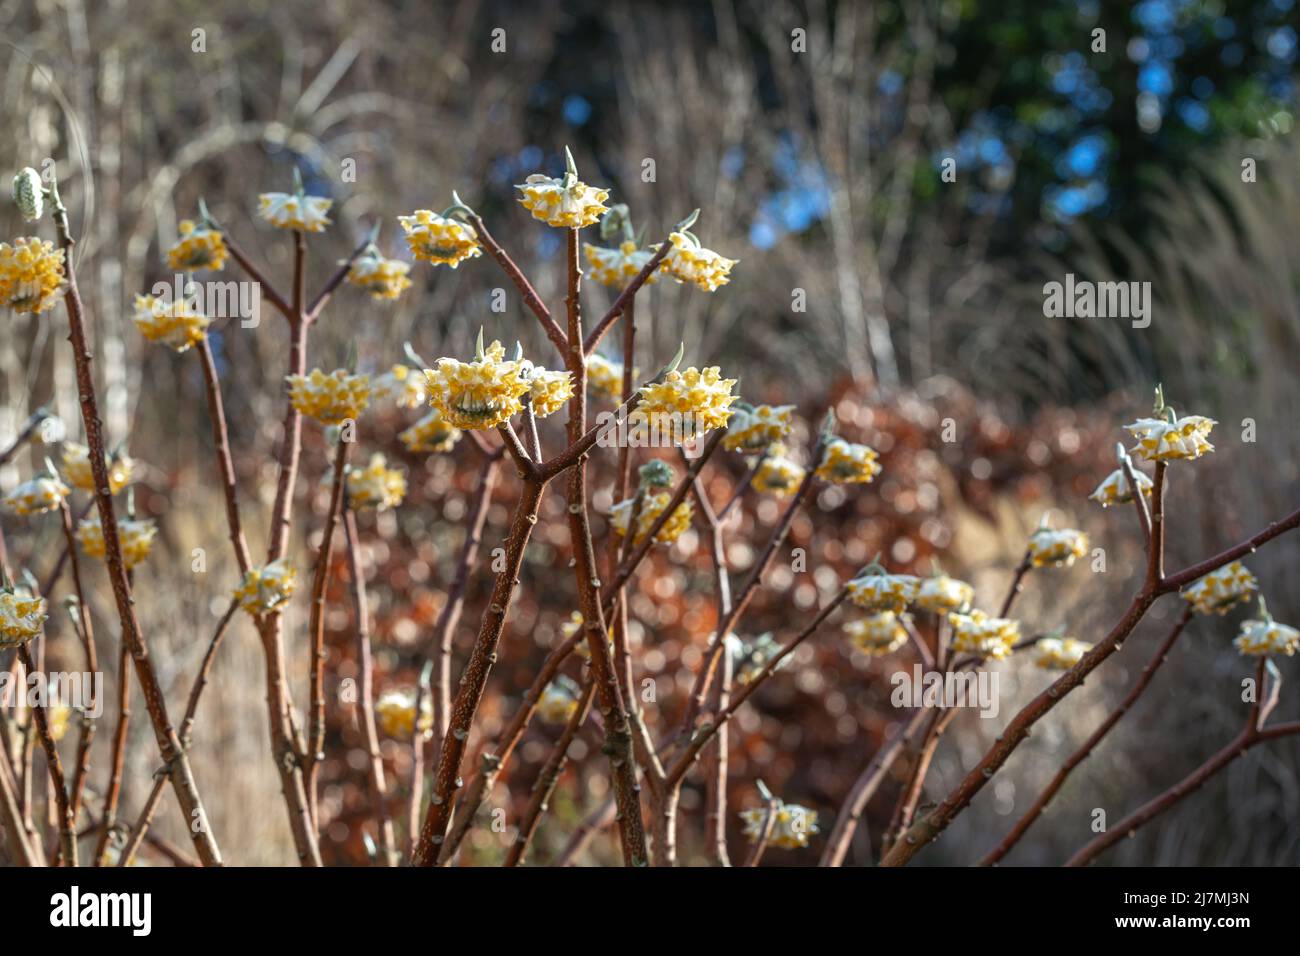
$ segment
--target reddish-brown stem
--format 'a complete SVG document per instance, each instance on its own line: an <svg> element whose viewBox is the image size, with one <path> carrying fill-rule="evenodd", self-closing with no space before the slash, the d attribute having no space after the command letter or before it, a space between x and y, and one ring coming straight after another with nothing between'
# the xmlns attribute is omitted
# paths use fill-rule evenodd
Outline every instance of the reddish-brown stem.
<svg viewBox="0 0 1300 956"><path fill-rule="evenodd" d="M717 513L717 519L720 523L724 523L734 507L743 499L744 495L751 486L755 477L768 457L768 453L765 451L755 457L753 462L748 468L742 480L737 484L727 502Z"/></svg>
<svg viewBox="0 0 1300 956"><path fill-rule="evenodd" d="M631 302L638 291L658 268L672 247L670 242L665 241L641 270L622 291L603 317L594 325L583 344L584 355L589 356L594 352L605 335Z"/></svg>
<svg viewBox="0 0 1300 956"><path fill-rule="evenodd" d="M31 867L45 866L45 861L39 853L34 851L25 829L22 810L19 804L17 781L13 773L5 745L0 742L0 820L4 825L7 851L20 866Z"/></svg>
<svg viewBox="0 0 1300 956"><path fill-rule="evenodd" d="M12 443L0 453L0 467L8 463L11 459L27 442L50 414L45 408L41 407L31 414L20 430Z"/></svg>
<svg viewBox="0 0 1300 956"><path fill-rule="evenodd" d="M352 266L371 244L372 240L369 234L352 252L347 259L341 262L306 308L304 320L309 324L315 321L328 303L334 292L345 279Z"/></svg>
<svg viewBox="0 0 1300 956"><path fill-rule="evenodd" d="M1014 571L1013 578L1008 592L999 611L998 617L1006 618L1016 599L1023 590L1024 578L1032 568L1032 556L1028 550Z"/></svg>
<svg viewBox="0 0 1300 956"><path fill-rule="evenodd" d="M1151 513L1150 512L1151 534L1148 549L1148 559L1146 579L1148 589L1157 587L1164 577L1164 509L1166 462L1157 460L1154 468Z"/></svg>
<svg viewBox="0 0 1300 956"><path fill-rule="evenodd" d="M242 529L238 503L236 478L229 443L227 422L216 368L209 340L205 334L197 348L204 376L215 451L219 468L224 496L229 535L241 575L247 572L252 565L248 546Z"/></svg>
<svg viewBox="0 0 1300 956"><path fill-rule="evenodd" d="M232 257L259 287L261 296L270 301L277 310L288 319L293 322L295 312L288 302L274 287L255 264L249 259L242 249L233 240L229 234L223 232L224 242Z"/></svg>
<svg viewBox="0 0 1300 956"><path fill-rule="evenodd" d="M552 865L561 868L575 865L577 860L586 850L596 835L613 823L616 812L616 803L611 795L605 798L596 808L585 817L570 836L565 846Z"/></svg>
<svg viewBox="0 0 1300 956"><path fill-rule="evenodd" d="M119 647L118 664L118 689L116 722L109 769L109 778L105 791L102 808L103 827L100 833L95 852L95 866L107 865L107 855L118 828L117 815L125 766L125 759L130 720L130 677L128 652L124 643Z"/></svg>
<svg viewBox="0 0 1300 956"><path fill-rule="evenodd" d="M547 336L562 356L568 353L568 344L565 335L521 270L488 231L481 218L477 214L469 213L467 218L478 234L481 244L496 261L518 289L523 299L524 303L537 318Z"/></svg>
<svg viewBox="0 0 1300 956"><path fill-rule="evenodd" d="M1151 535L1150 516L1145 497L1141 492L1137 480L1136 473L1130 458L1125 454L1121 459L1121 468L1132 494L1145 547L1149 548Z"/></svg>
<svg viewBox="0 0 1300 956"><path fill-rule="evenodd" d="M1271 523L1252 537L1212 557L1164 578L1160 584L1160 592L1165 593L1176 591L1218 568L1252 553L1270 540L1286 532L1300 527L1300 508L1283 518Z"/></svg>
<svg viewBox="0 0 1300 956"><path fill-rule="evenodd" d="M749 868L757 867L761 861L775 827L778 810L778 799L774 797L767 802L760 831L744 861L743 866Z"/></svg>
<svg viewBox="0 0 1300 956"><path fill-rule="evenodd" d="M943 734L959 712L956 708L935 711L928 722L907 784L896 805L894 817L882 841L882 854L887 853L901 831L911 824L916 808L922 794L929 768Z"/></svg>
<svg viewBox="0 0 1300 956"><path fill-rule="evenodd" d="M60 856L64 866L74 867L78 866L76 832L71 803L57 746L51 734L46 701L38 697L32 708L38 736L45 752L47 767L55 794L59 818ZM37 669L27 644L19 645L19 655L29 674L37 674Z"/></svg>
<svg viewBox="0 0 1300 956"><path fill-rule="evenodd" d="M66 500L62 500L59 505L65 545L68 551L77 603L77 614L74 626L83 649L87 673L94 675L98 672L97 655L89 606L86 601L76 550L71 511ZM75 822L81 808L85 783L88 776L90 751L95 729L95 721L83 718L79 722L77 753L71 791L72 816ZM89 702L89 710L96 710L93 696ZM94 693L93 681L90 692Z"/></svg>

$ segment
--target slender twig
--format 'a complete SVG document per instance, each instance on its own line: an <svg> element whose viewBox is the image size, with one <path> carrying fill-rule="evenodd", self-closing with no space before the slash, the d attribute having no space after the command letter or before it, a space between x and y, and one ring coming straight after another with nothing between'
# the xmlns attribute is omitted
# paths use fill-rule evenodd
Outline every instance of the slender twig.
<svg viewBox="0 0 1300 956"><path fill-rule="evenodd" d="M119 646L117 671L118 689L116 704L116 721L109 768L109 776L102 803L102 816L104 825L99 834L94 857L96 866L106 866L111 843L119 832L118 811L125 768L126 750L129 739L131 686L130 682L129 655L127 647L123 641Z"/></svg>
<svg viewBox="0 0 1300 956"><path fill-rule="evenodd" d="M498 263L520 292L524 303L537 318L547 336L561 355L567 354L568 344L564 331L558 325L543 302L518 266L490 234L482 220L477 214L469 213L466 218L474 228L482 245Z"/></svg>
<svg viewBox="0 0 1300 956"><path fill-rule="evenodd" d="M1004 618L1008 615L1015 600L1023 590L1024 578L1032 568L1032 554L1027 550L1021 561L1014 570L1012 581L997 616Z"/></svg>
<svg viewBox="0 0 1300 956"><path fill-rule="evenodd" d="M236 477L229 444L228 427L220 388L220 384L209 339L204 334L197 348L204 376L214 444L224 497L229 535L241 575L251 568L251 560L247 543L242 528L238 502Z"/></svg>
<svg viewBox="0 0 1300 956"><path fill-rule="evenodd" d="M305 309L305 321L309 324L315 322L328 303L334 292L346 277L352 266L371 244L374 236L373 232L368 235L356 246L347 259L343 260L327 280L320 290Z"/></svg>
<svg viewBox="0 0 1300 956"><path fill-rule="evenodd" d="M24 826L22 810L18 801L18 786L11 767L5 745L0 742L0 815L0 820L4 825L7 850L20 866L33 867L45 866L45 862L40 853L34 851L30 842Z"/></svg>
<svg viewBox="0 0 1300 956"><path fill-rule="evenodd" d="M615 321L625 312L625 307L630 304L638 291L660 266L667 254L671 251L672 245L670 241L665 241L636 276L625 287L601 319L594 325L583 344L584 355L591 355Z"/></svg>
<svg viewBox="0 0 1300 956"><path fill-rule="evenodd" d="M760 830L743 864L744 867L751 868L757 867L761 861L775 827L778 812L779 798L773 796L766 802L764 814Z"/></svg>
<svg viewBox="0 0 1300 956"><path fill-rule="evenodd" d="M229 234L223 231L224 242L232 257L259 287L261 296L270 301L275 308L288 319L292 322L295 312L289 303L274 287L260 270L234 241Z"/></svg>
<svg viewBox="0 0 1300 956"><path fill-rule="evenodd" d="M616 812L616 804L613 797L609 795L596 808L585 817L571 834L565 846L551 865L558 867L566 867L575 865L577 859L587 848L598 833L613 823Z"/></svg>
<svg viewBox="0 0 1300 956"><path fill-rule="evenodd" d="M751 486L756 476L769 456L767 450L756 456L743 477L733 490L731 495L725 504L717 513L717 520L721 523L725 523L733 508L737 506Z"/></svg>
<svg viewBox="0 0 1300 956"><path fill-rule="evenodd" d="M47 767L54 790L57 803L60 840L60 856L64 866L74 867L78 866L76 831L69 795L57 746L51 734L46 700L38 696L32 708L38 737L45 752ZM29 674L37 674L37 669L27 644L19 645L19 655Z"/></svg>
<svg viewBox="0 0 1300 956"><path fill-rule="evenodd" d="M69 556L77 605L73 626L82 645L87 673L93 675L98 673L97 655L89 606L86 600L77 556L71 511L66 500L61 500L59 507L65 543ZM80 810L85 783L88 776L90 752L95 730L95 721L84 717L79 722L77 754L71 791L71 805L74 824ZM92 680L89 710L95 712L94 684Z"/></svg>
<svg viewBox="0 0 1300 956"><path fill-rule="evenodd" d="M12 458L27 442L46 419L50 417L49 411L45 407L40 407L33 412L24 424L11 444L0 452L0 467L8 463Z"/></svg>

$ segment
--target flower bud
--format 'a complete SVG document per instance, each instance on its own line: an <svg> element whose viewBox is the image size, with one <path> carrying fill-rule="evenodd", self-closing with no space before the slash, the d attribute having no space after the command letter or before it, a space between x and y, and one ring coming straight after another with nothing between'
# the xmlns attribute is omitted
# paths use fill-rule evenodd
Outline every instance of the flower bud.
<svg viewBox="0 0 1300 956"><path fill-rule="evenodd" d="M43 186L38 172L30 167L25 167L14 177L12 191L14 200L21 212L25 221L31 223L39 221L43 215L44 199Z"/></svg>

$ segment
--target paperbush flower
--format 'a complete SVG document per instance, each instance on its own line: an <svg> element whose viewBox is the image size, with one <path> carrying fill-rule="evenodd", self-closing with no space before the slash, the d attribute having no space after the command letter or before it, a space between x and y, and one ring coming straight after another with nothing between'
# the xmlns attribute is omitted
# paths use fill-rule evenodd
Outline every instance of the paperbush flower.
<svg viewBox="0 0 1300 956"><path fill-rule="evenodd" d="M399 469L389 468L384 455L377 452L371 456L368 466L363 469L353 469L347 473L347 489L351 506L355 510L372 509L381 511L400 505L406 493L407 487L405 473Z"/></svg>
<svg viewBox="0 0 1300 956"><path fill-rule="evenodd" d="M775 820L769 840L769 846L787 849L798 849L808 845L809 837L818 833L818 812L798 805L778 802L775 811ZM768 811L767 806L742 810L740 815L744 823L744 835L755 841L761 837Z"/></svg>
<svg viewBox="0 0 1300 956"><path fill-rule="evenodd" d="M519 201L537 219L557 228L583 228L594 224L609 210L604 204L608 197L608 190L592 187L576 179L563 178L558 179L539 174L527 176L524 184L515 186L522 192Z"/></svg>
<svg viewBox="0 0 1300 956"><path fill-rule="evenodd" d="M18 646L39 635L43 624L48 617L45 599L34 597L26 588L6 588L0 589L0 646L7 647Z"/></svg>
<svg viewBox="0 0 1300 956"><path fill-rule="evenodd" d="M42 217L44 209L45 188L38 172L31 167L25 167L14 176L12 183L12 196L22 215L25 222L32 223L39 221Z"/></svg>
<svg viewBox="0 0 1300 956"><path fill-rule="evenodd" d="M1094 491L1089 497L1104 507L1116 504L1124 504L1133 501L1133 496L1123 469L1121 468L1113 471ZM1147 475L1135 469L1134 473L1137 486L1142 495L1149 498L1152 493L1153 482Z"/></svg>
<svg viewBox="0 0 1300 956"><path fill-rule="evenodd" d="M385 258L376 247L371 246L351 264L346 277L350 284L368 291L373 299L379 301L397 299L411 284L408 274L410 268L409 264L401 260Z"/></svg>
<svg viewBox="0 0 1300 956"><path fill-rule="evenodd" d="M578 691L563 679L557 679L546 686L539 698L537 706L537 714L544 721L550 723L565 723L579 707Z"/></svg>
<svg viewBox="0 0 1300 956"><path fill-rule="evenodd" d="M398 437L411 453L433 453L449 451L462 436L461 430L448 423L438 409L433 409L416 423L400 433Z"/></svg>
<svg viewBox="0 0 1300 956"><path fill-rule="evenodd" d="M384 732L395 740L410 740L416 731L416 692L412 689L396 689L387 691L378 698L375 705L377 721ZM432 733L433 717L431 695L425 693L421 698L419 729L421 737L427 737Z"/></svg>
<svg viewBox="0 0 1300 956"><path fill-rule="evenodd" d="M300 191L293 193L272 192L259 195L258 216L278 228L314 233L321 232L331 222L327 215L332 205L332 200L324 197L309 196Z"/></svg>
<svg viewBox="0 0 1300 956"><path fill-rule="evenodd" d="M399 407L412 409L422 407L428 400L425 380L422 373L406 365L398 364L391 367L389 371L372 379L370 385L370 400L372 405L382 402L392 402Z"/></svg>
<svg viewBox="0 0 1300 956"><path fill-rule="evenodd" d="M528 374L530 403L536 417L546 417L561 409L568 401L573 393L572 374L567 371L549 371L541 367L534 367Z"/></svg>
<svg viewBox="0 0 1300 956"><path fill-rule="evenodd" d="M288 601L295 589L297 581L297 571L284 557L262 567L251 568L246 572L240 585L232 594L241 608L251 615L256 616L270 612Z"/></svg>
<svg viewBox="0 0 1300 956"><path fill-rule="evenodd" d="M1260 656L1274 654L1293 656L1300 647L1300 630L1268 619L1251 619L1242 622L1239 635L1234 641L1234 645L1241 654Z"/></svg>
<svg viewBox="0 0 1300 956"><path fill-rule="evenodd" d="M1013 645L1020 639L1019 623L1009 619L988 617L983 611L975 610L968 614L952 613L947 617L953 632L951 645L954 652L971 654L983 658L1004 659L1010 655Z"/></svg>
<svg viewBox="0 0 1300 956"><path fill-rule="evenodd" d="M1256 578L1240 561L1234 561L1201 577L1183 590L1180 595L1199 613L1224 615L1232 607L1248 600L1258 589Z"/></svg>
<svg viewBox="0 0 1300 956"><path fill-rule="evenodd" d="M1071 638L1044 638L1035 645L1035 663L1039 668L1061 670L1071 669L1094 645Z"/></svg>
<svg viewBox="0 0 1300 956"><path fill-rule="evenodd" d="M588 275L596 282L608 287L623 288L644 269L653 256L653 252L649 250L638 250L636 243L632 241L624 241L616 248L604 248L584 243L584 252L591 269ZM652 273L647 279L645 284L652 284L656 279Z"/></svg>
<svg viewBox="0 0 1300 956"><path fill-rule="evenodd" d="M974 596L974 589L969 583L940 574L922 580L914 604L921 609L937 613L962 610L970 605Z"/></svg>
<svg viewBox="0 0 1300 956"><path fill-rule="evenodd" d="M653 382L640 388L641 402L629 418L629 422L642 422L671 434L675 440L688 441L713 429L726 426L732 413L730 407L737 397L730 392L736 380L721 378L720 367L692 368L671 371L659 382Z"/></svg>
<svg viewBox="0 0 1300 956"><path fill-rule="evenodd" d="M763 451L788 436L792 423L793 405L776 406L760 405L756 407L738 407L733 410L723 442L724 449L750 454Z"/></svg>
<svg viewBox="0 0 1300 956"><path fill-rule="evenodd" d="M180 237L167 251L166 258L171 269L189 272L207 269L216 271L222 269L229 253L221 233L202 223L198 224L191 220L182 220L179 224Z"/></svg>
<svg viewBox="0 0 1300 956"><path fill-rule="evenodd" d="M879 656L891 653L907 642L908 634L898 615L892 611L885 611L862 618L845 622L844 630L853 645L871 655Z"/></svg>
<svg viewBox="0 0 1300 956"><path fill-rule="evenodd" d="M460 428L479 430L495 428L522 410L521 398L531 387L521 362L504 359L504 348L499 341L494 341L476 360L467 363L445 357L438 360L436 369L425 370L431 405L440 411L446 420Z"/></svg>
<svg viewBox="0 0 1300 956"><path fill-rule="evenodd" d="M781 498L792 494L807 475L804 469L784 455L784 446L775 442L768 450L768 455L761 462L751 483L753 488L761 493L771 493Z"/></svg>
<svg viewBox="0 0 1300 956"><path fill-rule="evenodd" d="M369 377L363 374L352 374L341 368L327 374L317 367L307 375L291 375L286 377L290 390L290 399L294 407L302 414L327 425L337 425L349 420L356 420L368 405L370 392Z"/></svg>
<svg viewBox="0 0 1300 956"><path fill-rule="evenodd" d="M463 261L480 256L482 252L476 231L467 223L440 215L426 209L419 209L411 215L398 217L411 253L416 259L426 261L436 265L447 265L454 269Z"/></svg>
<svg viewBox="0 0 1300 956"><path fill-rule="evenodd" d="M1028 549L1032 566L1037 568L1048 567L1071 566L1077 558L1087 554L1088 536L1082 532L1071 529L1060 529L1040 528L1030 536Z"/></svg>
<svg viewBox="0 0 1300 956"><path fill-rule="evenodd" d="M881 470L877 452L865 445L850 443L841 438L835 438L826 445L821 461L815 471L817 476L836 484L870 483Z"/></svg>
<svg viewBox="0 0 1300 956"><path fill-rule="evenodd" d="M711 250L702 247L692 235L682 232L672 232L668 238L672 248L661 262L660 269L678 281L693 284L705 291L714 291L720 286L729 282L730 271L738 261L726 258Z"/></svg>
<svg viewBox="0 0 1300 956"><path fill-rule="evenodd" d="M164 345L178 352L184 352L202 340L211 321L183 300L163 301L153 296L136 295L134 321L137 328L149 341Z"/></svg>
<svg viewBox="0 0 1300 956"><path fill-rule="evenodd" d="M117 518L118 537L124 563L129 570L148 558L157 529L153 520ZM99 516L96 514L81 521L75 535L85 555L106 560L106 545Z"/></svg>
<svg viewBox="0 0 1300 956"><path fill-rule="evenodd" d="M1154 418L1145 418L1124 427L1137 439L1135 453L1147 461L1192 460L1215 449L1206 438L1217 421L1200 416L1192 415L1170 421Z"/></svg>
<svg viewBox="0 0 1300 956"><path fill-rule="evenodd" d="M643 541L651 526L668 505L672 496L666 492L644 494L642 500L633 543L637 546ZM694 511L688 500L683 500L677 507L655 537L655 543L673 543L690 525ZM610 521L618 536L626 536L635 498L615 503L610 510Z"/></svg>
<svg viewBox="0 0 1300 956"><path fill-rule="evenodd" d="M62 461L63 471L69 485L74 488L93 492L95 488L93 471L89 458L89 449L85 446L68 441L63 447ZM110 492L115 495L131 481L134 468L134 461L124 454L115 454L110 456L106 455Z"/></svg>
<svg viewBox="0 0 1300 956"><path fill-rule="evenodd" d="M742 638L735 635L729 635L726 642L727 652L733 659L733 679L739 685L747 685L757 678L761 671L781 652L783 645L768 631L751 638ZM791 656L785 656L774 669L778 670L789 662Z"/></svg>
<svg viewBox="0 0 1300 956"><path fill-rule="evenodd" d="M62 296L66 287L64 271L64 253L48 241L26 237L16 239L13 244L0 243L0 307L7 307L18 313L39 314L52 308Z"/></svg>
<svg viewBox="0 0 1300 956"><path fill-rule="evenodd" d="M45 513L57 509L71 490L57 478L47 475L40 475L18 486L3 499L3 505L6 510L19 515L28 516Z"/></svg>
<svg viewBox="0 0 1300 956"><path fill-rule="evenodd" d="M895 575L882 572L869 571L847 583L848 598L853 604L873 613L887 611L900 613L917 598L920 588L920 579L910 575Z"/></svg>
<svg viewBox="0 0 1300 956"><path fill-rule="evenodd" d="M624 367L621 362L612 361L594 352L586 361L588 386L591 391L617 402L622 402ZM639 377L639 369L633 368L633 381Z"/></svg>

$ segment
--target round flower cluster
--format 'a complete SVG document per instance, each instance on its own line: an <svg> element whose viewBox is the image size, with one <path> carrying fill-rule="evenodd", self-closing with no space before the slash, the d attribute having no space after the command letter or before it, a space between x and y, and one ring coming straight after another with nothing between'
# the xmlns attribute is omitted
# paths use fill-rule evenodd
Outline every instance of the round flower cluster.
<svg viewBox="0 0 1300 956"><path fill-rule="evenodd" d="M27 516L45 513L57 509L70 492L69 488L55 476L40 475L18 486L3 499L3 505L6 510L19 515Z"/></svg>
<svg viewBox="0 0 1300 956"><path fill-rule="evenodd" d="M712 292L722 285L728 283L730 272L738 260L729 259L700 245L692 234L681 232L672 232L669 238L672 248L662 261L660 269L680 282L693 284L703 290Z"/></svg>
<svg viewBox="0 0 1300 956"><path fill-rule="evenodd" d="M239 587L234 591L233 596L241 608L251 615L256 616L270 612L288 601L296 587L297 571L284 557L262 567L252 568L245 574Z"/></svg>
<svg viewBox="0 0 1300 956"><path fill-rule="evenodd" d="M278 228L315 233L322 232L330 222L327 216L333 201L325 197L309 196L299 191L291 194L275 192L260 194L258 214L265 221Z"/></svg>
<svg viewBox="0 0 1300 956"><path fill-rule="evenodd" d="M136 327L149 341L165 345L181 353L202 341L211 320L182 300L165 302L153 296L135 295L134 320Z"/></svg>
<svg viewBox="0 0 1300 956"><path fill-rule="evenodd" d="M907 642L908 636L907 630L896 613L892 611L885 611L859 619L846 622L843 628L854 646L873 656L879 656L891 653Z"/></svg>
<svg viewBox="0 0 1300 956"><path fill-rule="evenodd" d="M680 420L685 441L717 428L725 427L732 413L730 407L737 397L730 392L737 380L721 378L720 367L707 367L703 369L692 367L682 371L675 370L668 373L662 382L653 382L640 388L641 401L633 415L637 420L643 417L662 429L669 420L675 426Z"/></svg>
<svg viewBox="0 0 1300 956"><path fill-rule="evenodd" d="M769 447L767 456L762 459L752 481L752 487L761 493L771 493L781 497L787 496L793 492L805 478L806 473L804 469L784 455L784 446L778 442Z"/></svg>
<svg viewBox="0 0 1300 956"><path fill-rule="evenodd" d="M974 589L970 584L943 574L939 574L922 580L915 602L916 606L924 610L942 614L948 612L962 610L970 605L974 596Z"/></svg>
<svg viewBox="0 0 1300 956"><path fill-rule="evenodd" d="M398 435L406 449L413 453L432 453L449 451L462 436L461 430L448 423L438 409L433 409L424 417Z"/></svg>
<svg viewBox="0 0 1300 956"><path fill-rule="evenodd" d="M416 692L412 689L397 689L387 691L378 698L375 705L376 717L381 728L388 736L401 740L408 740L414 735L416 728ZM431 695L426 693L421 697L420 706L419 730L422 737L431 736L433 725L433 716Z"/></svg>
<svg viewBox="0 0 1300 956"><path fill-rule="evenodd" d="M1182 591L1181 595L1197 613L1223 615L1232 607L1249 599L1259 589L1254 575L1239 561L1234 561L1213 571L1198 579Z"/></svg>
<svg viewBox="0 0 1300 956"><path fill-rule="evenodd" d="M93 492L95 487L93 470L89 458L89 450L85 445L69 442L63 446L62 463L63 471L69 485L74 488ZM115 495L131 481L134 468L134 461L124 454L115 454L106 457L110 492Z"/></svg>
<svg viewBox="0 0 1300 956"><path fill-rule="evenodd" d="M401 260L385 258L373 244L351 264L346 277L349 283L369 292L373 301L396 300L411 284L408 274L410 268L409 264Z"/></svg>
<svg viewBox="0 0 1300 956"><path fill-rule="evenodd" d="M1116 504L1125 504L1131 502L1133 498L1124 470L1120 468L1113 471L1090 495L1090 499L1098 502L1104 507ZM1134 475L1138 489L1143 496L1148 497L1152 494L1153 482L1146 474L1135 470Z"/></svg>
<svg viewBox="0 0 1300 956"><path fill-rule="evenodd" d="M1044 638L1035 645L1036 656L1035 663L1040 669L1067 670L1075 666L1093 645L1068 637L1063 638Z"/></svg>
<svg viewBox="0 0 1300 956"><path fill-rule="evenodd" d="M51 242L25 237L16 239L13 244L0 243L0 307L7 307L18 313L39 314L53 307L65 291L66 283L64 275L64 253L60 248L56 250Z"/></svg>
<svg viewBox="0 0 1300 956"><path fill-rule="evenodd" d="M42 625L48 616L44 599L36 597L25 589L3 588L0 592L0 646L6 647L20 645L40 634Z"/></svg>
<svg viewBox="0 0 1300 956"><path fill-rule="evenodd" d="M948 618L953 631L951 648L956 652L972 654L982 658L1004 659L1010 655L1013 645L1020 639L1019 623L1009 619L988 617L983 611L975 610L968 614L952 613Z"/></svg>
<svg viewBox="0 0 1300 956"><path fill-rule="evenodd" d="M351 374L341 368L327 374L317 367L307 375L291 375L286 377L290 390L290 401L301 414L327 425L338 425L349 420L356 420L368 405L370 392L369 377L363 374Z"/></svg>
<svg viewBox="0 0 1300 956"><path fill-rule="evenodd" d="M584 244L585 255L591 267L590 276L593 280L605 286L621 288L638 275L654 255L650 250L638 250L635 241L625 241L616 248L603 248L588 244ZM646 285L654 283L655 278L653 274L646 279Z"/></svg>
<svg viewBox="0 0 1300 956"><path fill-rule="evenodd" d="M636 546L642 543L651 526L668 506L672 496L667 491L643 495L633 542ZM668 544L674 542L690 525L693 515L693 509L688 500L682 500L654 538L656 543ZM610 510L610 521L618 536L626 536L635 498L615 503Z"/></svg>
<svg viewBox="0 0 1300 956"><path fill-rule="evenodd" d="M587 360L587 379L589 388L594 392L616 402L622 401L624 368L622 363L607 359L594 352ZM633 369L633 381L638 377L639 369Z"/></svg>
<svg viewBox="0 0 1300 956"><path fill-rule="evenodd" d="M128 569L133 568L145 560L149 555L157 529L155 523L148 519L117 519L118 537L124 563ZM106 560L106 545L99 515L96 514L81 521L76 534L77 539L86 555Z"/></svg>
<svg viewBox="0 0 1300 956"><path fill-rule="evenodd" d="M1215 449L1206 438L1217 421L1200 416L1185 416L1171 421L1154 418L1145 418L1124 427L1138 440L1134 451L1144 459L1150 461L1193 460Z"/></svg>
<svg viewBox="0 0 1300 956"><path fill-rule="evenodd" d="M390 371L376 377L371 382L370 400L375 403L392 401L396 406L403 408L419 408L427 402L427 393L424 377L409 366L398 364L391 367Z"/></svg>
<svg viewBox="0 0 1300 956"><path fill-rule="evenodd" d="M749 639L745 639L729 634L726 643L727 652L732 658L735 683L744 686L755 680L761 672L782 651L782 644L768 631ZM787 654L775 668L778 669L787 663L791 658Z"/></svg>
<svg viewBox="0 0 1300 956"><path fill-rule="evenodd" d="M815 470L817 476L836 484L870 483L881 470L876 451L865 445L851 443L836 437L826 445L821 462Z"/></svg>
<svg viewBox="0 0 1300 956"><path fill-rule="evenodd" d="M349 470L346 481L350 505L355 510L370 509L381 511L400 505L406 493L407 487L405 475L401 470L387 467L385 455L377 453L372 455L367 468Z"/></svg>
<svg viewBox="0 0 1300 956"><path fill-rule="evenodd" d="M787 436L792 424L793 405L776 406L762 405L751 407L742 405L734 409L722 445L728 450L751 454L764 451Z"/></svg>
<svg viewBox="0 0 1300 956"><path fill-rule="evenodd" d="M798 849L808 845L809 837L818 833L818 812L798 805L778 802L775 808L775 820L768 845L785 849ZM744 823L744 835L753 840L760 838L769 812L767 806L743 810L740 815Z"/></svg>
<svg viewBox="0 0 1300 956"><path fill-rule="evenodd" d="M472 362L463 362L450 358L439 358L436 369L425 370L431 405L439 411L448 422L460 428L478 430L494 429L522 410L521 397L532 388L520 361L504 360L504 348L499 341L494 341Z"/></svg>
<svg viewBox="0 0 1300 956"><path fill-rule="evenodd" d="M455 269L463 261L480 256L482 251L477 235L472 226L459 220L442 216L426 209L419 209L412 215L398 217L411 253L416 259L426 261L436 265L443 264Z"/></svg>
<svg viewBox="0 0 1300 956"><path fill-rule="evenodd" d="M1028 547L1031 564L1034 568L1071 566L1076 558L1084 556L1087 552L1088 540L1087 535L1077 530L1040 528L1030 537Z"/></svg>
<svg viewBox="0 0 1300 956"><path fill-rule="evenodd" d="M204 224L197 224L191 220L182 220L179 225L180 238L167 250L167 260L170 267L178 271L221 270L229 253L222 234Z"/></svg>
<svg viewBox="0 0 1300 956"><path fill-rule="evenodd" d="M531 369L528 373L530 404L536 417L546 417L561 409L573 394L572 374L567 371L549 371L539 366Z"/></svg>
<svg viewBox="0 0 1300 956"><path fill-rule="evenodd" d="M921 581L912 575L894 575L883 572L868 572L848 582L846 586L849 599L855 605L873 613L888 611L900 613L918 597Z"/></svg>
<svg viewBox="0 0 1300 956"><path fill-rule="evenodd" d="M1253 619L1242 622L1238 637L1233 642L1241 654L1259 656L1273 654L1293 656L1300 647L1300 630L1268 619Z"/></svg>
<svg viewBox="0 0 1300 956"><path fill-rule="evenodd" d="M592 187L570 176L558 179L539 174L527 176L524 184L515 186L523 193L519 201L537 219L557 228L582 228L595 224L609 209L603 204L608 198L608 190Z"/></svg>
<svg viewBox="0 0 1300 956"><path fill-rule="evenodd" d="M567 679L561 678L548 684L538 699L537 714L544 721L550 723L565 723L579 707L578 692Z"/></svg>

